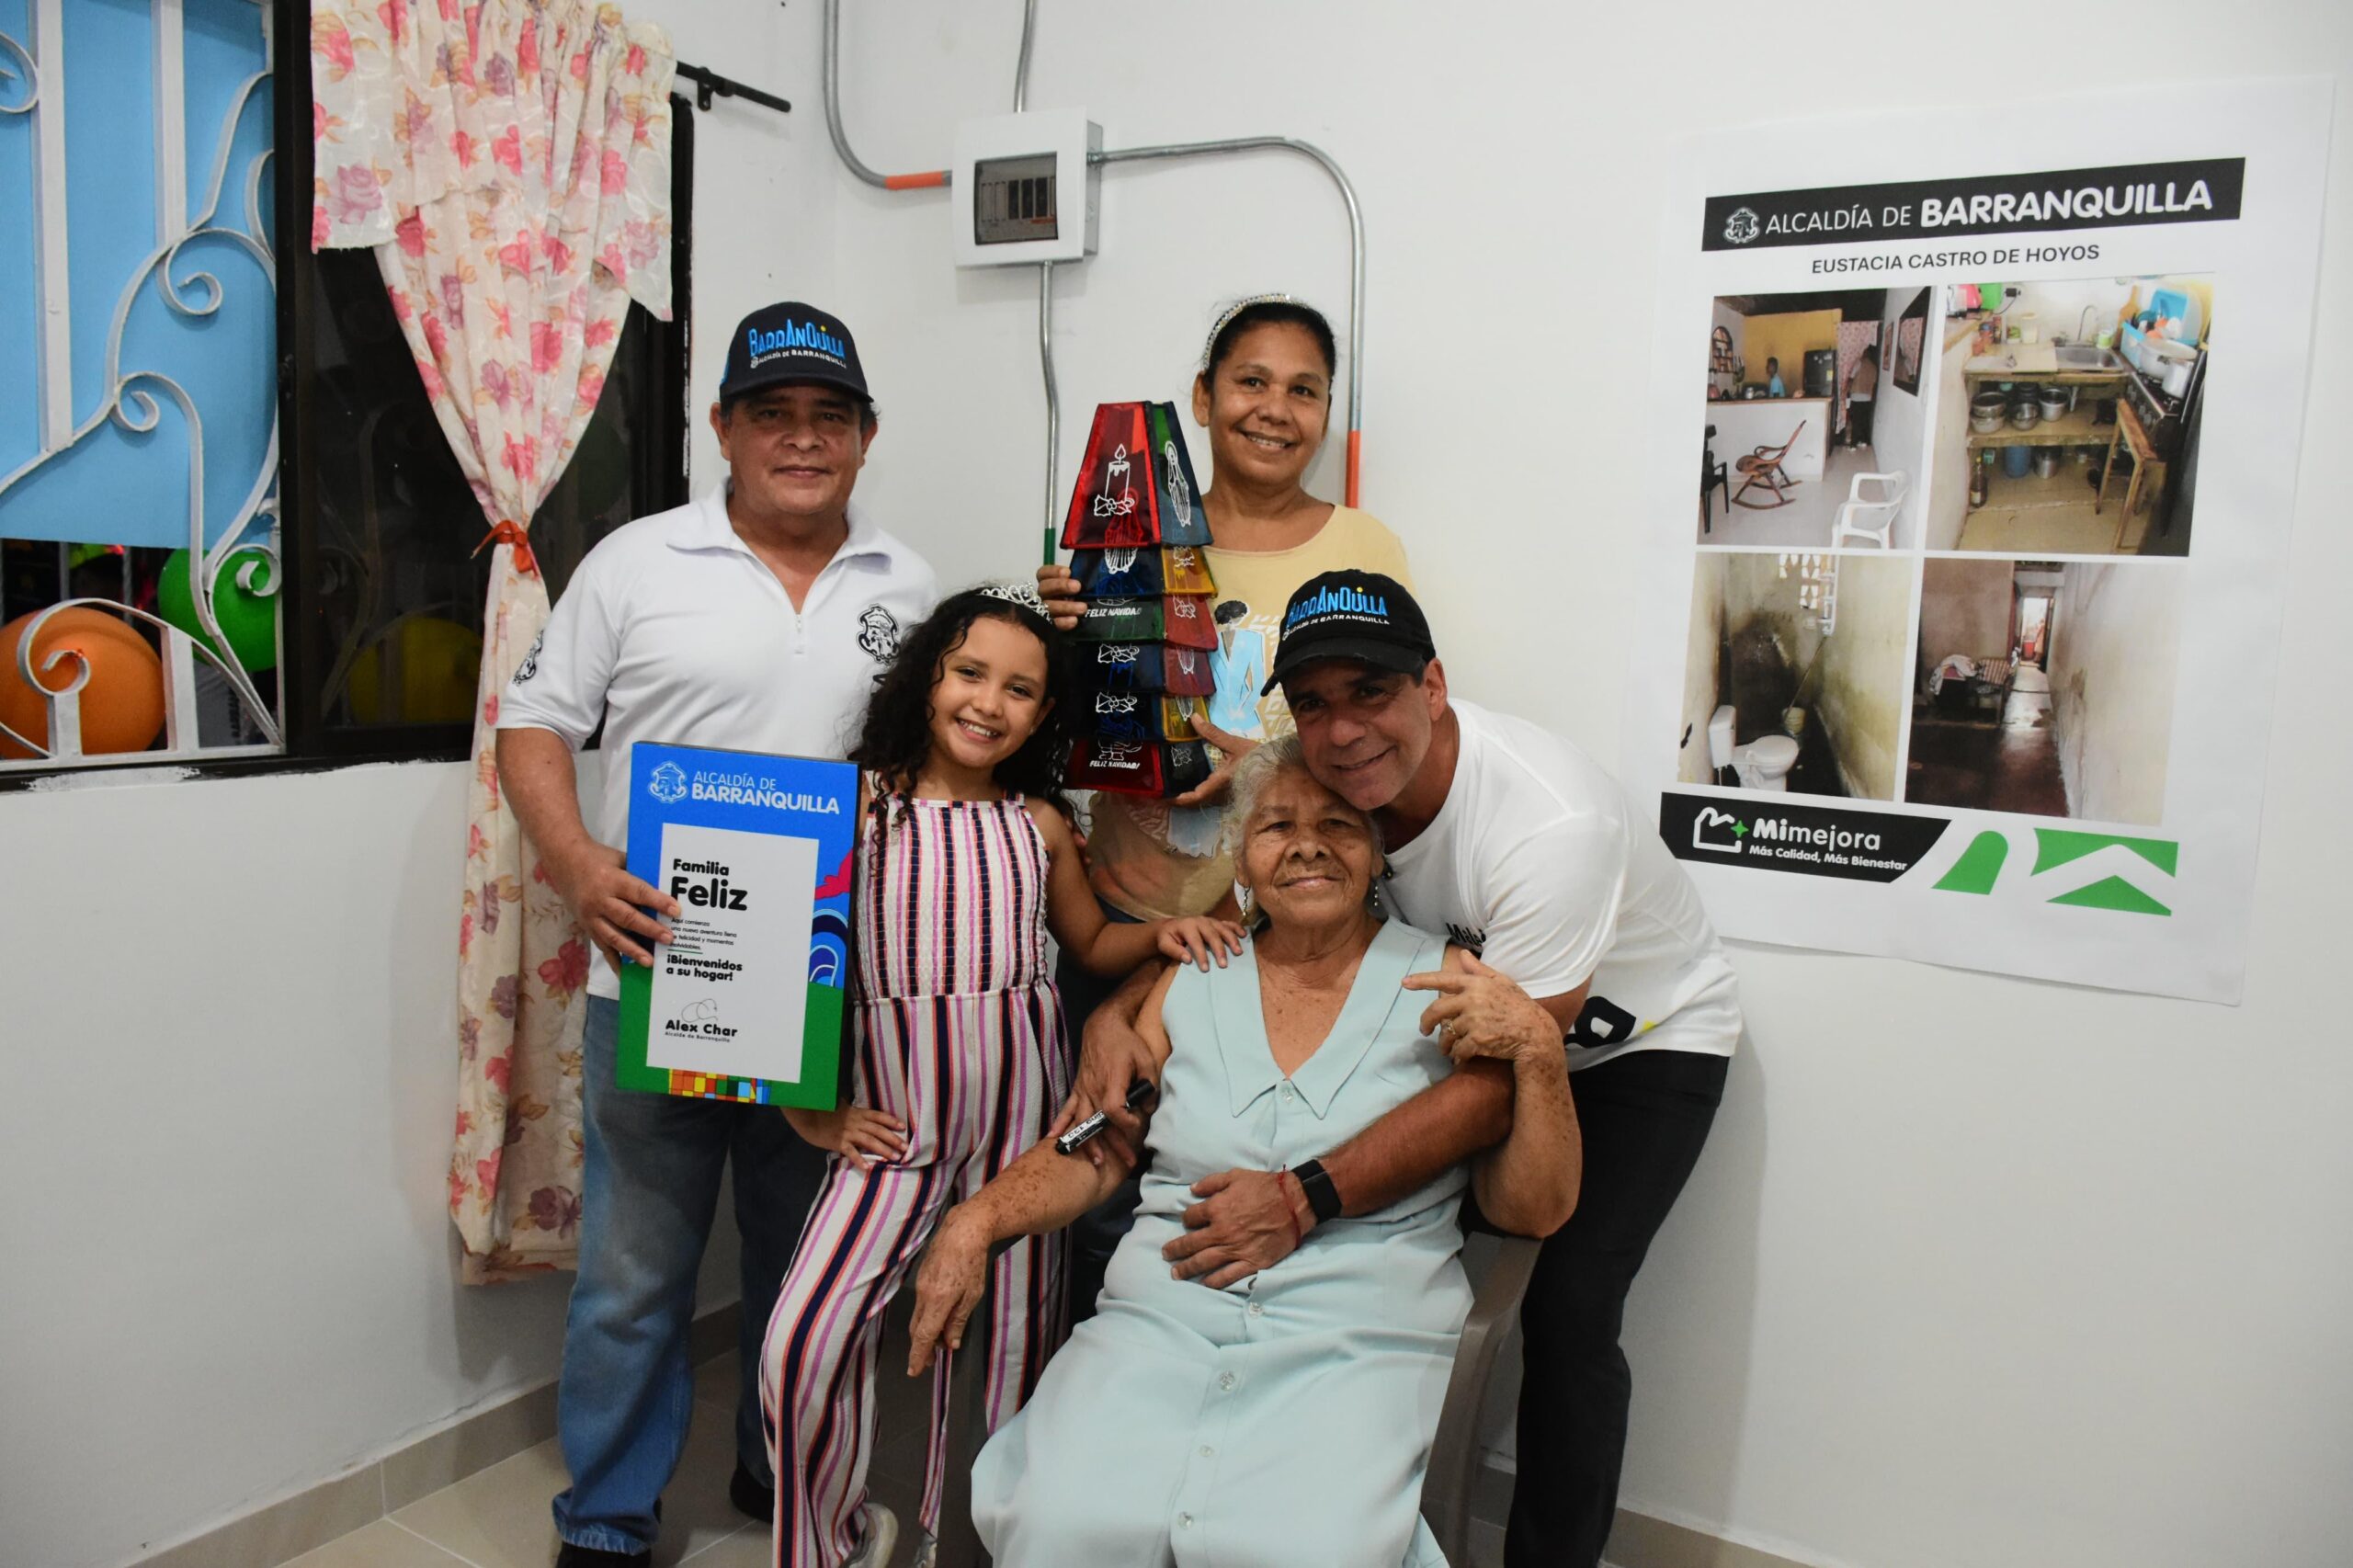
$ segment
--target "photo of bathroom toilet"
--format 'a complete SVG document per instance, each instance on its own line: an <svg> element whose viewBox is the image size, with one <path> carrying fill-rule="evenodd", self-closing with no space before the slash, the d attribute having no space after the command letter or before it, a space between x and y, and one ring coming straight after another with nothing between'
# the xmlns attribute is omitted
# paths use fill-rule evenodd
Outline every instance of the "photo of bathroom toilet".
<svg viewBox="0 0 2353 1568"><path fill-rule="evenodd" d="M1766 791L1887 801L1895 799L1898 749L1904 716L1914 558L1869 552L1764 551L1699 551L1692 588L1678 782Z"/></svg>
<svg viewBox="0 0 2353 1568"><path fill-rule="evenodd" d="M2165 275L1955 285L1943 290L1945 353L1927 527L1927 548L2024 555L2184 555L2189 551L2215 288L2211 275Z"/></svg>
<svg viewBox="0 0 2353 1568"><path fill-rule="evenodd" d="M1697 541L1704 546L1814 550L1839 548L1917 549L1926 422L1919 373L1931 290L1910 288L1719 297L1711 301Z"/></svg>
<svg viewBox="0 0 2353 1568"><path fill-rule="evenodd" d="M2169 563L2057 562L1939 557L1925 562L1904 800L1915 803L2154 826L2163 823L2175 697L2184 573Z"/></svg>

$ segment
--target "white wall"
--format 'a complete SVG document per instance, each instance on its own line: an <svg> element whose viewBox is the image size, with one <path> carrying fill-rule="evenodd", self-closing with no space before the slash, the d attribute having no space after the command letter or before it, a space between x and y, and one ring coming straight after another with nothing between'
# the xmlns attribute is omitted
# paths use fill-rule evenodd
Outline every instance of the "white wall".
<svg viewBox="0 0 2353 1568"><path fill-rule="evenodd" d="M1821 1562L1911 1568L1967 1564L2336 1564L2353 1540L2353 1340L2341 1326L2353 1285L2353 1085L2336 988L2353 851L2328 823L2353 760L2336 691L2336 585L2353 573L2353 541L2325 511L2334 454L2315 437L2305 460L2289 598L2245 1005L2229 1010L1830 955L1741 949L1750 1033L1708 1153L1636 1289L1627 1342L1639 1381L1625 1502ZM0 1203L0 1505L10 1562L100 1565L337 1467L552 1368L560 1286L471 1292L453 1284L439 1184L453 1074L448 984L462 773L446 766L0 799L0 963L14 1091L0 1106L9 1182ZM1031 102L1090 107L1113 143L1279 131L1322 142L1358 180L1372 241L1366 499L1404 534L1459 687L1615 755L1633 546L1653 313L1655 180L1676 133L1742 121L1754 104L1695 87L1691 39L1740 36L1756 78L1837 79L1856 109L1983 98L1940 15L1814 9L1759 32L1753 9L1437 11L1389 2L1118 11L1046 0ZM722 336L749 304L784 294L836 308L857 331L886 420L860 494L956 581L1029 567L1041 504L1033 272L956 274L946 265L946 198L870 191L830 165L817 84L817 6L648 0L682 53L792 98L789 120L726 103L703 121L696 267L698 392L710 393ZM1106 178L1103 255L1058 278L1067 486L1086 410L1112 396L1181 397L1214 301L1274 286L1344 308L1347 252L1337 202L1311 165L1264 154L1214 165L1116 168ZM938 167L955 117L1006 108L1019 18L1012 1L870 0L846 18L849 130L877 168ZM2081 36L2194 35L2204 73L2344 72L2353 62L2353 16L2312 0L2236 14L2226 30L2186 0L2084 10ZM2353 332L2353 131L2339 124L2317 343ZM2310 431L2353 423L2353 370L2323 355L2312 376ZM1557 497L1540 485L1551 454L1574 453L1575 483ZM1315 482L1337 492L1336 442Z"/></svg>
<svg viewBox="0 0 2353 1568"><path fill-rule="evenodd" d="M1906 1568L1971 1564L2337 1564L2353 1542L2353 1344L2341 1317L2353 1290L2353 1082L2336 987L2353 850L2323 822L2353 763L2336 694L2336 587L2353 569L2353 542L2325 506L2336 483L2326 434L2353 421L2353 369L2317 358L2279 703L2245 1005L2230 1010L1858 959L1748 947L1738 953L1751 1027L1709 1153L1635 1291L1628 1342L1639 1380L1626 1503L1823 1562ZM1457 687L1615 756L1645 431L1638 416L1653 339L1657 180L1677 133L1756 115L1754 97L1708 90L1691 40L1740 37L1745 79L1836 80L1848 108L1983 100L2001 91L1955 52L1944 14L1813 6L1760 30L1754 7L1463 9L1340 2L1121 11L1045 0L1030 102L1090 108L1112 144L1279 131L1323 143L1359 183L1371 244L1365 500L1404 535ZM909 444L878 453L864 485L954 581L1030 563L1040 495L1033 273L955 273L947 263L947 197L874 192L836 176L839 299ZM1270 154L1211 165L1113 168L1105 176L1102 255L1058 280L1065 422L1108 397L1182 395L1212 304L1240 292L1286 287L1340 309L1345 259L1337 203L1312 167ZM851 9L843 74L856 144L879 169L938 166L958 117L1007 108L1020 10L1009 1L873 0ZM2311 0L2234 13L2227 29L2185 0L2071 12L2080 37L2193 36L2197 61L2149 66L2160 75L2344 71L2353 63L2353 14ZM2353 332L2353 132L2340 122L2317 344ZM1551 459L1569 460L1575 483L1555 495L1541 489ZM805 52L790 62L814 119L814 74ZM788 12L813 51L815 6Z"/></svg>
<svg viewBox="0 0 2353 1568"><path fill-rule="evenodd" d="M1934 381L1938 393L1930 418L1933 430L1935 475L1927 505L1925 545L1931 551L1956 549L1969 516L1968 391L1964 380L1966 347L1975 329L1971 323L1949 321L1941 316L1946 292L1940 289L1932 298L1930 331L1943 336L1942 357L1923 372L1922 386L1925 392Z"/></svg>
<svg viewBox="0 0 2353 1568"><path fill-rule="evenodd" d="M2183 573L2171 561L2101 564L2072 563L2063 568L2049 660L2055 739L2071 814L2091 820L2155 826L2163 818L2182 613Z"/></svg>
<svg viewBox="0 0 2353 1568"><path fill-rule="evenodd" d="M377 1455L465 1410L547 1380L557 1365L569 1275L483 1290L459 1285L445 1188L455 1093L454 945L465 805L463 765L425 765L200 782L131 783L118 777L70 790L0 797L0 1025L12 1084L0 1109L0 1563L78 1568L119 1562ZM788 119L725 101L699 120L693 336L698 392L707 403L733 321L758 301L831 298L833 172L813 74L786 92L801 108ZM809 58L785 15L716 0L663 0L633 8L670 26L680 56L756 83L790 74L768 62ZM733 1298L735 1241L723 1216L701 1279L705 1310ZM716 472L708 431L695 443L698 473Z"/></svg>
<svg viewBox="0 0 2353 1568"><path fill-rule="evenodd" d="M1717 687L1718 663L1725 629L1725 568L1730 557L1722 551L1699 552L1695 564L1691 609L1687 635L1681 744L1678 755L1678 779L1688 783L1707 783L1714 780L1708 725L1722 699Z"/></svg>
<svg viewBox="0 0 2353 1568"><path fill-rule="evenodd" d="M1954 653L1975 658L2009 656L2014 564L2008 560L1996 558L1931 559L1925 564L1917 650L1923 664L1932 664Z"/></svg>
<svg viewBox="0 0 2353 1568"><path fill-rule="evenodd" d="M1922 520L1927 515L1927 395L1932 389L1933 369L1924 369L1918 392L1907 392L1898 385L1893 372L1893 351L1901 312L1915 291L1908 287L1885 291L1881 312L1881 358L1876 390L1872 428L1874 461L1881 472L1902 472L1908 477L1904 500L1891 538L1897 548L1915 548L1920 543ZM1937 307L1932 298L1928 332L1932 351L1938 326Z"/></svg>
<svg viewBox="0 0 2353 1568"><path fill-rule="evenodd" d="M1913 574L1909 561L1871 552L1840 555L1834 629L1819 643L1811 695L1807 698L1835 756L1844 787L1854 797L1886 801L1894 799L1897 759L1910 688Z"/></svg>

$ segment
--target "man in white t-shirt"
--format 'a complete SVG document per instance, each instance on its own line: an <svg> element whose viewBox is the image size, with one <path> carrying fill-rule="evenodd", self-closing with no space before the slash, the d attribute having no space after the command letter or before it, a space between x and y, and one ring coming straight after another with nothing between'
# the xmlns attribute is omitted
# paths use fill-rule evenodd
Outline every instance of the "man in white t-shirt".
<svg viewBox="0 0 2353 1568"><path fill-rule="evenodd" d="M1573 744L1527 722L1451 700L1423 614L1402 585L1376 574L1332 573L1303 585L1290 603L1271 682L1284 687L1312 773L1381 824L1389 868L1384 892L1403 919L1469 948L1550 1013L1564 1037L1584 1153L1582 1195L1573 1218L1545 1244L1523 1308L1525 1369L1506 1562L1514 1568L1586 1568L1597 1562L1613 1519L1631 1381L1619 1341L1625 1297L1651 1242L1699 1155L1742 1026L1735 978L1688 877L1615 780Z"/></svg>
<svg viewBox="0 0 2353 1568"><path fill-rule="evenodd" d="M554 1500L560 1568L614 1568L650 1562L658 1503L682 1453L693 1396L687 1339L699 1267L730 1162L742 1248L741 1366L732 1499L763 1523L773 1517L773 1492L756 1385L760 1340L824 1165L772 1108L622 1091L615 1084L620 962L646 962L676 903L624 869L631 749L639 740L839 758L850 746L878 672L937 598L934 574L922 559L850 508L851 491L879 426L852 338L831 313L789 301L755 312L737 328L710 418L730 472L726 484L690 505L626 524L586 555L500 702L498 763L508 801L596 948L583 1040L584 1189L579 1272L571 1300L559 1391L559 1436L573 1484ZM593 832L577 807L574 755L602 724L602 788Z"/></svg>
<svg viewBox="0 0 2353 1568"><path fill-rule="evenodd" d="M1741 1027L1735 978L1686 875L1616 782L1574 745L1528 722L1451 700L1423 614L1401 584L1378 574L1335 571L1309 580L1290 599L1268 688L1281 685L1312 773L1380 824L1388 864L1382 892L1402 918L1482 955L1450 972L1411 977L1407 986L1438 994L1424 1026L1464 1040L1517 1030L1564 1040L1583 1149L1582 1189L1574 1214L1545 1242L1523 1307L1524 1373L1506 1562L1513 1568L1592 1568L1613 1520L1631 1382L1619 1340L1625 1298L1650 1244L1699 1156ZM1375 1210L1473 1152L1488 1135L1468 1127L1442 1082L1323 1156L1286 1173L1239 1174L1186 1216L1189 1233L1166 1250L1189 1275L1240 1261L1270 1267L1322 1220ZM1118 998L1090 1019L1073 1116L1120 1105L1137 1062ZM1108 1108L1116 1133L1132 1142L1136 1119Z"/></svg>

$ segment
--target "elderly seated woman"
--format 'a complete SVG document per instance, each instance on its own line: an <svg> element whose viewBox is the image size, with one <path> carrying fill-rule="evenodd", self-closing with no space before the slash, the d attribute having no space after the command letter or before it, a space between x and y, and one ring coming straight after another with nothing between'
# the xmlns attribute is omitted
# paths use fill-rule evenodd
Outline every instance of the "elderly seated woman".
<svg viewBox="0 0 2353 1568"><path fill-rule="evenodd" d="M1140 1027L1161 1064L1136 1223L1111 1259L1098 1309L1048 1366L1029 1403L994 1435L976 1462L972 1493L978 1532L1002 1568L1150 1563L1435 1565L1443 1562L1416 1505L1469 1299L1457 1211L1467 1181L1497 1221L1540 1234L1560 1225L1574 1204L1580 1151L1558 1028L1539 1006L1443 939L1380 917L1370 895L1382 858L1374 824L1309 775L1294 740L1259 745L1238 768L1226 831L1257 929L1230 968L1172 968L1148 998ZM1458 1070L1492 1082L1497 1144L1383 1210L1318 1223L1295 1177L1281 1176L1302 1242L1263 1271L1187 1244L1186 1210L1238 1170L1282 1172L1340 1143L1398 1104ZM942 1221L919 1275L911 1374L961 1339L993 1244L1070 1224L1125 1176L1120 1160L1065 1156L1048 1142L1034 1147ZM1447 997L1425 1011L1404 980L1444 966L1485 981L1482 1008Z"/></svg>

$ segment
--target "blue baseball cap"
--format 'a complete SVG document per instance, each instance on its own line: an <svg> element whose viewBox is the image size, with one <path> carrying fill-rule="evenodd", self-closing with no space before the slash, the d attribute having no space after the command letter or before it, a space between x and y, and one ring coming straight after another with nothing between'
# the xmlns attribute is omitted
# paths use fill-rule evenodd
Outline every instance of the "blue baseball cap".
<svg viewBox="0 0 2353 1568"><path fill-rule="evenodd" d="M784 301L759 309L743 319L731 340L718 396L723 404L773 385L814 384L835 387L870 405L871 400L852 335L835 315L799 301Z"/></svg>
<svg viewBox="0 0 2353 1568"><path fill-rule="evenodd" d="M1271 694L1286 678L1312 662L1343 658L1397 674L1416 675L1437 655L1426 618L1409 592L1393 578L1379 574L1350 570L1324 573L1306 581L1291 597L1287 605L1275 659L1261 695Z"/></svg>

